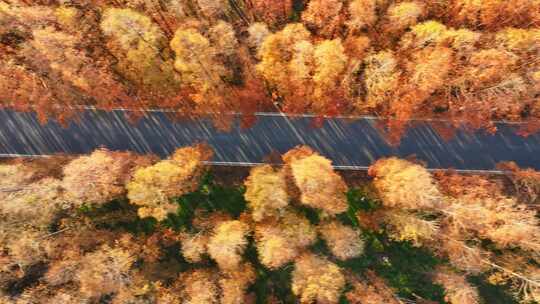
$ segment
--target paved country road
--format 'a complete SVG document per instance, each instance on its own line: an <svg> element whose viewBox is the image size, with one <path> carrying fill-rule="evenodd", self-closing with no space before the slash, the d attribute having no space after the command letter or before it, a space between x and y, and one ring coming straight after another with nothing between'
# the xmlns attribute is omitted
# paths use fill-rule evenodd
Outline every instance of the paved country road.
<svg viewBox="0 0 540 304"><path fill-rule="evenodd" d="M530 167L540 170L540 132L525 138L514 134L516 125L501 123L497 125L499 131L493 136L482 131L474 132L458 131L455 137L445 142L433 129L432 123L446 124L442 122L421 122L409 129L398 147L390 146L376 127L377 120L372 118L361 118L354 121L340 118L329 119L319 128L314 128L311 117L288 118L278 114L258 114L256 125L244 131L236 124L230 132L223 132L216 129L209 120L181 121L169 119L167 114L159 111L149 112L135 123L128 121L123 110L110 111L87 110L82 113L78 122L71 122L66 128L53 121L41 126L34 113L19 113L9 110L0 110L0 156L21 155L49 155L57 153L85 154L99 147L105 147L112 150L127 150L143 153L154 153L163 157L169 155L178 147L201 141L209 143L215 150L214 164L225 164L248 165L261 162L265 156L273 151L284 152L300 144L306 144L333 160L334 165L343 169L364 169L379 158L390 156L407 157L413 155L426 162L430 169L494 170L497 162L511 160L524 167Z"/></svg>

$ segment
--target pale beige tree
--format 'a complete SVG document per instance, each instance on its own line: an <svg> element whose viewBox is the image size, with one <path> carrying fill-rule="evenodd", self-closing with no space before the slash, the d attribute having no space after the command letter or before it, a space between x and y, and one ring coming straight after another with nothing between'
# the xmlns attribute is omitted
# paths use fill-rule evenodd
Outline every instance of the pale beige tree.
<svg viewBox="0 0 540 304"><path fill-rule="evenodd" d="M369 168L370 175L374 177L373 183L382 200L383 204L388 207L395 207L403 209L411 209L428 208L436 206L442 202L443 196L430 173L423 167L405 160L394 158L388 158L379 160Z"/></svg>
<svg viewBox="0 0 540 304"><path fill-rule="evenodd" d="M230 11L230 6L228 1L224 0L197 0L196 3L197 3L201 13L207 18L211 19L217 19L226 16Z"/></svg>
<svg viewBox="0 0 540 304"><path fill-rule="evenodd" d="M345 260L358 257L363 254L365 244L360 235L359 231L343 224L336 220L332 220L318 225L318 230L321 236L325 241L330 250L334 256L341 260Z"/></svg>
<svg viewBox="0 0 540 304"><path fill-rule="evenodd" d="M238 268L231 271L221 272L220 275L219 284L221 291L220 303L228 304L246 303L246 292L250 285L255 282L256 278L255 270L251 264L243 263Z"/></svg>
<svg viewBox="0 0 540 304"><path fill-rule="evenodd" d="M372 26L376 23L378 18L376 8L377 10L377 0L354 0L349 2L348 9L349 19L346 23L350 31L354 33L359 32L359 31Z"/></svg>
<svg viewBox="0 0 540 304"><path fill-rule="evenodd" d="M130 270L135 260L134 254L117 247L110 247L105 245L95 251L87 254L82 258L77 270L76 276L76 280L80 285L80 292L89 297L97 299L103 295L118 291L129 282Z"/></svg>
<svg viewBox="0 0 540 304"><path fill-rule="evenodd" d="M287 166L294 184L298 189L300 193L300 202L310 207L322 210L329 215L335 215L346 211L348 207L346 197L346 193L348 189L342 177L334 171L331 161L319 155L307 147L298 147L284 154L283 158Z"/></svg>
<svg viewBox="0 0 540 304"><path fill-rule="evenodd" d="M181 303L204 304L215 304L219 303L219 296L218 273L213 269L196 269L182 273L175 283L175 284L180 290L179 296L184 301Z"/></svg>
<svg viewBox="0 0 540 304"><path fill-rule="evenodd" d="M215 260L220 268L225 271L237 268L242 260L242 255L248 243L247 238L249 232L249 226L242 222L237 220L227 221L217 225L214 229L207 246L209 255Z"/></svg>
<svg viewBox="0 0 540 304"><path fill-rule="evenodd" d="M53 224L61 212L66 209L72 207L72 202L66 196L60 180L53 178L47 177L27 185L20 185L19 188L10 190L5 189L0 201L0 213L6 221L6 223L13 222L24 222L26 225L45 230L52 224Z"/></svg>
<svg viewBox="0 0 540 304"><path fill-rule="evenodd" d="M209 234L201 232L192 234L184 232L179 235L179 238L181 242L181 252L183 256L188 262L192 263L196 263L201 262L204 256L207 252L207 248L209 240Z"/></svg>
<svg viewBox="0 0 540 304"><path fill-rule="evenodd" d="M338 302L346 282L345 278L339 266L334 264L323 257L310 253L306 253L295 260L295 268L292 274L292 292L299 297L300 303L320 303L329 304Z"/></svg>
<svg viewBox="0 0 540 304"><path fill-rule="evenodd" d="M97 149L89 155L80 156L72 161L63 168L63 177L62 184L66 191L67 198L73 203L78 206L85 204L94 205L101 205L124 196L126 193L125 185L130 180L132 172L138 167L147 166L151 164L150 159L130 153L120 152L114 152L104 149Z"/></svg>
<svg viewBox="0 0 540 304"><path fill-rule="evenodd" d="M454 272L450 269L441 267L436 270L434 277L434 281L444 287L446 291L445 294L445 299L448 303L452 304L456 304L460 303L465 304L476 304L480 303L480 299L479 294L477 289L467 282L466 277Z"/></svg>
<svg viewBox="0 0 540 304"><path fill-rule="evenodd" d="M276 269L294 260L301 252L304 249L315 242L317 235L316 230L305 217L298 214L288 209L281 217L277 218L268 219L255 225L254 231L258 255L262 264L271 269Z"/></svg>
<svg viewBox="0 0 540 304"><path fill-rule="evenodd" d="M265 40L271 33L268 28L266 24L261 22L257 22L250 25L248 29L249 36L248 39L248 43L251 49L253 50L257 57L262 45Z"/></svg>
<svg viewBox="0 0 540 304"><path fill-rule="evenodd" d="M354 277L348 278L352 286L352 290L348 291L345 295L348 301L352 304L378 304L382 303L389 304L401 304L402 302L396 297L395 293L382 278L378 277L372 270L368 270L365 274L366 278Z"/></svg>

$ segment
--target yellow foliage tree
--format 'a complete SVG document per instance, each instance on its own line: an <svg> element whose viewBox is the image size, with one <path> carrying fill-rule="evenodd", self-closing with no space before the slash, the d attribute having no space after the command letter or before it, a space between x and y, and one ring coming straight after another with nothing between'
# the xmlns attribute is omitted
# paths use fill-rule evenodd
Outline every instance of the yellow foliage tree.
<svg viewBox="0 0 540 304"><path fill-rule="evenodd" d="M437 239L437 234L439 231L438 223L435 221L423 219L414 214L394 208L392 208L383 212L383 219L387 224L386 231L391 239L398 241L410 241L413 246L417 246L419 247L433 240Z"/></svg>
<svg viewBox="0 0 540 304"><path fill-rule="evenodd" d="M361 101L355 105L359 110L366 109L383 107L389 104L393 95L398 88L401 75L396 56L391 51L382 51L365 58L364 62L366 66L364 81L366 89L366 94L365 101Z"/></svg>
<svg viewBox="0 0 540 304"><path fill-rule="evenodd" d="M175 54L174 68L180 74L182 81L191 86L196 92L191 95L197 106L197 110L206 114L229 110L231 110L231 100L227 96L227 83L223 80L233 78L232 69L225 66L231 56L234 56L237 48L237 41L231 26L224 22L220 22L210 29L210 38L203 36L197 29L191 28L177 30L170 44Z"/></svg>
<svg viewBox="0 0 540 304"><path fill-rule="evenodd" d="M347 66L348 58L345 53L345 50L340 39L336 39L332 40L325 40L318 44L315 48L313 55L315 62L315 70L313 76L314 90L312 110L317 113L325 113L329 105L335 103L336 90L339 86L339 82L342 78L344 72Z"/></svg>
<svg viewBox="0 0 540 304"><path fill-rule="evenodd" d="M302 24L296 23L286 25L282 31L267 36L260 48L259 55L261 62L257 65L257 69L262 76L284 96L292 95L291 89L288 82L289 77L288 72L288 65L293 56L294 45L300 41L309 39L311 35Z"/></svg>
<svg viewBox="0 0 540 304"><path fill-rule="evenodd" d="M100 25L101 29L108 39L108 46L111 52L118 60L116 68L126 79L149 90L151 94L166 95L174 94L179 87L179 80L174 71L172 54L168 48L166 37L157 25L148 17L136 11L129 9L110 8L105 11Z"/></svg>
<svg viewBox="0 0 540 304"><path fill-rule="evenodd" d="M263 165L265 166L256 167L251 170L250 175L245 182L246 187L245 198L251 211L252 216L255 221L260 221L266 217L278 215L279 211L288 205L289 201L287 190L287 186L284 174L279 171L275 171L270 165Z"/></svg>
<svg viewBox="0 0 540 304"><path fill-rule="evenodd" d="M345 52L345 49L340 39L324 40L316 44L312 43L310 33L300 24L289 24L282 31L269 35L262 44L259 53L261 61L256 67L259 72L284 100L284 111L297 112L311 111L320 114L335 113L337 108L336 96L340 94L341 84L349 59Z"/></svg>
<svg viewBox="0 0 540 304"><path fill-rule="evenodd" d="M410 27L416 24L422 17L426 15L426 8L422 2L414 1L407 1L395 3L389 7L387 13L385 17L386 18L385 31L391 34L401 34L405 30Z"/></svg>
<svg viewBox="0 0 540 304"><path fill-rule="evenodd" d="M165 219L168 213L176 213L177 205L169 202L170 198L179 196L194 191L197 187L205 166L202 162L210 159L212 155L212 151L205 145L198 145L193 147L188 147L177 149L170 159L161 161L152 166L136 170L131 180L127 185L127 195L130 202L136 205L143 206L138 211L140 217L152 216L159 220Z"/></svg>
<svg viewBox="0 0 540 304"><path fill-rule="evenodd" d="M431 46L438 46L448 40L448 28L443 24L434 20L430 20L425 22L417 24L411 27L411 31L402 36L400 40L400 47L403 49L419 49Z"/></svg>

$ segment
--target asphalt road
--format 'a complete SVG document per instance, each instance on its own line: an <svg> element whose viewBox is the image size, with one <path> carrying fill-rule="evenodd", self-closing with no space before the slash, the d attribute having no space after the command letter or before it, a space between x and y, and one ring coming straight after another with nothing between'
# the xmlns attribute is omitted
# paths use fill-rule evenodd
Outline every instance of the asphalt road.
<svg viewBox="0 0 540 304"><path fill-rule="evenodd" d="M272 151L284 152L300 144L306 144L333 160L334 165L343 169L364 169L379 158L391 156L407 157L412 155L426 162L430 169L494 170L497 162L511 160L524 167L530 167L540 170L540 132L525 138L515 134L516 125L501 123L497 125L499 130L494 136L481 131L473 132L458 130L455 137L446 141L435 131L434 124L445 125L445 122L420 122L408 129L399 146L391 147L376 126L378 120L371 118L360 118L353 121L341 118L329 119L319 128L314 127L312 117L287 118L278 114L258 114L256 124L247 130L240 129L237 122L230 132L219 132L207 118L194 121L168 119L168 114L161 112L150 112L135 123L129 121L121 109L110 112L87 110L80 115L79 121L73 121L66 128L53 121L41 126L33 113L19 113L9 110L0 110L0 156L19 155L49 155L57 153L69 153L78 154L87 153L99 147L105 147L112 150L127 150L143 153L154 153L163 157L168 155L178 147L202 141L209 143L215 150L214 164L226 164L247 165L259 163Z"/></svg>

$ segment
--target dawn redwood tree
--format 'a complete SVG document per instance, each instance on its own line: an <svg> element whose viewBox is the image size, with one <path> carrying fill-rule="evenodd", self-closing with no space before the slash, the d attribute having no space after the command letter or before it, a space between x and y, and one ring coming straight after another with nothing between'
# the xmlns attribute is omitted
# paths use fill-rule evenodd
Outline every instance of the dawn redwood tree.
<svg viewBox="0 0 540 304"><path fill-rule="evenodd" d="M237 77L235 69L239 64L237 53L239 45L234 30L231 25L223 21L220 21L210 28L207 35L194 28L179 29L171 40L170 45L175 54L174 68L179 74L185 84L190 86L194 91L190 96L195 104L195 111L205 115L237 110L241 110L242 98L235 98L237 88L232 85L233 79Z"/></svg>
<svg viewBox="0 0 540 304"><path fill-rule="evenodd" d="M414 25L417 24L420 19L426 15L426 10L425 6L422 2L418 1L408 1L404 2L395 3L389 6L387 11L384 17L383 25L382 26L385 33L392 36L396 37L402 35L405 30Z"/></svg>
<svg viewBox="0 0 540 304"><path fill-rule="evenodd" d="M0 105L3 107L12 107L20 111L37 110L41 121L46 121L50 112L55 110L51 108L51 103L55 100L53 92L42 84L46 81L38 74L22 66L18 65L13 61L8 61L2 60L3 67L0 71Z"/></svg>
<svg viewBox="0 0 540 304"><path fill-rule="evenodd" d="M369 174L375 177L373 183L378 192L383 204L388 207L396 207L402 209L407 209L430 208L440 203L442 199L442 195L436 184L434 179L422 166L403 160L396 158L389 158L377 162L369 168Z"/></svg>
<svg viewBox="0 0 540 304"><path fill-rule="evenodd" d="M296 259L306 248L314 243L317 239L317 230L306 217L291 209L287 209L278 216L268 218L254 225L254 234L257 251L260 261L264 266L270 269L279 269L284 265Z"/></svg>
<svg viewBox="0 0 540 304"><path fill-rule="evenodd" d="M203 16L211 20L215 20L221 17L227 16L230 12L231 8L227 0L196 0L196 2L200 11Z"/></svg>
<svg viewBox="0 0 540 304"><path fill-rule="evenodd" d="M344 21L344 15L342 14L343 4L343 0L310 0L307 5L306 9L302 13L302 22L310 29L311 29L321 36L330 39L337 35Z"/></svg>
<svg viewBox="0 0 540 304"><path fill-rule="evenodd" d="M463 0L454 0L450 1L448 19L452 24L474 28L483 26L489 30L496 30L508 26L523 27L538 26L539 18L540 2L532 0L519 0L512 3L502 0L473 1Z"/></svg>
<svg viewBox="0 0 540 304"><path fill-rule="evenodd" d="M361 237L360 232L335 220L331 220L320 224L318 230L322 239L324 239L332 254L338 259L343 261L361 256L364 252L364 247L365 245Z"/></svg>
<svg viewBox="0 0 540 304"><path fill-rule="evenodd" d="M359 111L367 109L383 109L388 108L393 96L399 85L402 73L398 65L398 61L394 53L389 51L381 51L381 52L367 56L364 60L365 67L364 74L365 97L354 104Z"/></svg>
<svg viewBox="0 0 540 304"><path fill-rule="evenodd" d="M464 304L476 304L480 303L480 299L478 291L474 286L467 282L467 278L465 276L455 272L450 269L440 267L434 275L434 280L445 288L446 292L445 300L451 304L463 303Z"/></svg>
<svg viewBox="0 0 540 304"><path fill-rule="evenodd" d="M257 65L257 69L261 75L275 90L283 100L283 111L296 113L311 112L319 114L333 114L339 106L339 97L342 91L341 82L344 76L348 62L348 57L345 53L345 49L340 39L324 40L316 44L311 41L312 37L302 24L292 24L285 27L282 31L269 35L264 41L259 52L261 62Z"/></svg>
<svg viewBox="0 0 540 304"><path fill-rule="evenodd" d="M142 218L151 216L159 220L164 220L168 213L174 213L178 206L170 201L170 199L193 191L197 188L205 167L202 162L210 159L213 153L209 147L205 145L195 145L197 146L177 149L169 159L163 160L151 166L138 169L135 171L131 180L126 186L127 192L127 196L131 203L141 206L138 210L138 214Z"/></svg>
<svg viewBox="0 0 540 304"><path fill-rule="evenodd" d="M319 209L330 215L335 215L343 212L347 210L346 198L345 193L348 189L342 177L335 172L330 161L309 148L310 147L301 146L289 151L283 155L283 159L286 165L286 171L294 185L298 189L300 202L313 208Z"/></svg>
<svg viewBox="0 0 540 304"><path fill-rule="evenodd" d="M230 271L238 268L242 260L242 255L248 243L247 236L250 232L247 224L237 220L233 220L231 221L225 221L219 224L214 228L207 245L209 256L215 260L221 270Z"/></svg>
<svg viewBox="0 0 540 304"><path fill-rule="evenodd" d="M173 58L169 48L167 38L158 26L148 17L136 11L130 9L108 8L104 13L100 26L101 30L108 40L107 47L117 60L115 68L119 74L143 90L139 92L151 96L168 96L175 95L179 89L180 80L173 67Z"/></svg>
<svg viewBox="0 0 540 304"><path fill-rule="evenodd" d="M338 102L337 98L339 97L340 82L347 66L348 60L345 50L340 39L325 40L318 44L313 51L313 55L315 66L313 77L314 90L313 95L312 111L316 113L328 113L334 104Z"/></svg>
<svg viewBox="0 0 540 304"><path fill-rule="evenodd" d="M251 25L248 29L248 35L249 33L248 41L248 45L257 58L261 47L267 36L271 34L266 24L261 22L256 22Z"/></svg>
<svg viewBox="0 0 540 304"><path fill-rule="evenodd" d="M129 175L123 166L134 161L123 153L100 150L69 162L59 160L11 162L0 167L0 219L7 224L0 227L0 299L8 303L34 301L69 303L92 303L106 297L113 303L182 303L179 299L205 303L227 303L248 302L265 297L270 301L298 301L304 303L339 303L344 297L351 303L398 303L410 298L458 303L483 303L476 281L508 288L516 299L526 304L539 299L538 277L539 225L534 203L527 200L534 190L534 172L506 164L516 187L512 188L505 178L441 172L432 174L421 165L394 158L378 160L368 171L375 181L361 180L366 184L347 193L346 213L334 212L343 197L341 177L333 171L329 162L307 147L299 147L284 155L285 166L279 170L270 166L254 167L242 188L231 189L208 177L199 188L203 167L200 160L208 159L210 152L203 146L181 148L168 159L146 168L137 168L125 195L130 199L141 199L141 208L124 204L122 196L96 188L96 192L116 199L115 203L71 209L61 177L62 172L78 170L88 184L108 183L115 192ZM38 278L34 285L23 287L19 293L9 293L11 288L33 276ZM159 222L137 218L145 207L148 214L169 219ZM109 168L116 177L103 179L103 168ZM174 204L165 198L180 196ZM168 216L166 203L174 213ZM229 212L230 206L242 209ZM396 280L395 273L406 280ZM243 194L248 203L244 209Z"/></svg>
<svg viewBox="0 0 540 304"><path fill-rule="evenodd" d="M292 292L297 295L301 303L337 303L344 287L346 282L344 275L339 267L325 258L310 253L306 253L299 257L295 262L295 269L292 275Z"/></svg>
<svg viewBox="0 0 540 304"><path fill-rule="evenodd" d="M250 0L247 2L251 4L251 9L257 20L263 21L265 23L271 26L275 26L286 22L291 15L293 11L293 0Z"/></svg>
<svg viewBox="0 0 540 304"><path fill-rule="evenodd" d="M349 18L346 23L348 30L352 33L357 33L364 29L369 28L375 25L378 20L377 7L377 0L352 0L347 7Z"/></svg>
<svg viewBox="0 0 540 304"><path fill-rule="evenodd" d="M66 196L60 180L50 177L45 177L28 185L18 184L17 188L7 189L0 198L0 216L4 218L6 224L19 222L23 221L25 225L31 224L34 228L46 230L50 225L54 223L60 213L66 209L70 208L74 205Z"/></svg>
<svg viewBox="0 0 540 304"><path fill-rule="evenodd" d="M243 263L236 270L225 272L221 272L221 277L218 282L222 292L220 299L221 303L226 304L233 304L238 303L239 299L243 299L245 303L251 299L247 293L250 286L255 282L256 278L255 270L251 264L247 263Z"/></svg>
<svg viewBox="0 0 540 304"><path fill-rule="evenodd" d="M249 177L245 180L246 191L244 196L251 210L252 216L254 221L261 221L266 217L279 214L279 212L289 204L289 196L287 192L287 183L285 175L282 170L277 171L268 165L263 165L265 166L256 167L251 170Z"/></svg>
<svg viewBox="0 0 540 304"><path fill-rule="evenodd" d="M75 279L80 285L80 293L91 298L99 298L103 295L118 291L129 283L130 270L135 261L135 257L132 253L121 248L111 248L105 245L97 250L87 254L82 258L75 274Z"/></svg>
<svg viewBox="0 0 540 304"><path fill-rule="evenodd" d="M352 304L375 304L380 303L397 304L401 304L401 300L397 299L393 291L382 278L378 277L373 271L369 270L366 273L366 278L353 277L349 278L352 289L345 294L347 300Z"/></svg>
<svg viewBox="0 0 540 304"><path fill-rule="evenodd" d="M310 34L302 24L295 23L293 24L288 24L283 30L267 36L260 48L259 53L261 61L257 66L257 70L261 75L271 86L276 88L279 93L285 97L293 94L288 84L288 70L289 60L291 60L293 55L294 45L300 41L309 40Z"/></svg>
<svg viewBox="0 0 540 304"><path fill-rule="evenodd" d="M184 81L188 83L198 90L202 94L207 93L213 89L223 85L220 77L224 77L227 71L223 65L217 63L216 57L218 50L210 43L209 39L205 37L195 29L178 30L171 42L171 47L176 55L174 66L176 70L180 73Z"/></svg>
<svg viewBox="0 0 540 304"><path fill-rule="evenodd" d="M512 183L516 192L518 198L521 202L529 204L538 204L540 201L540 172L537 171L531 168L521 168L514 162L506 162L496 165L499 169L507 171L508 177Z"/></svg>
<svg viewBox="0 0 540 304"><path fill-rule="evenodd" d="M402 219L394 217L396 210L384 209L371 215L380 221L386 221L391 227L390 233L399 239L410 239L415 246L423 246L433 249L436 253L446 257L451 265L468 274L479 274L489 271L494 272L491 279L499 284L515 283L525 301L534 299L538 285L532 265L538 258L536 254L540 248L539 232L540 227L535 211L517 202L515 198L507 196L493 183L479 177L473 179L459 176L441 179L441 185L422 167L407 161L391 158L377 161L370 170L370 174L375 177L374 185L382 200L383 205L389 206L401 201L408 209L408 219L404 224ZM439 281L446 287L449 301L457 301L464 298L474 302L476 298L474 292L456 277L442 276ZM406 193L434 193L425 199L407 198ZM497 251L493 252L480 244L479 240L490 240ZM415 176L424 176L420 180L407 178L412 171L416 171ZM411 190L417 187L426 188L426 191ZM495 191L486 190L486 185L494 187ZM510 256L516 257L512 263L508 263ZM428 223L433 229L426 229ZM417 204L424 201L429 204Z"/></svg>
<svg viewBox="0 0 540 304"><path fill-rule="evenodd" d="M151 158L136 155L131 153L123 152L112 152L105 149L99 149L87 156L82 156L73 160L63 168L64 177L62 182L67 196L71 202L77 205L88 204L100 205L125 196L126 192L125 186L130 179L135 169L151 165Z"/></svg>
<svg viewBox="0 0 540 304"><path fill-rule="evenodd" d="M91 98L90 102L99 106L105 106L121 103L126 103L129 98L121 83L116 80L103 62L96 61L85 52L80 49L80 37L57 31L51 27L32 31L33 38L22 51L26 58L32 60L27 64L41 73L47 73L54 76L60 82L65 83L64 89L74 91L70 96L66 96L62 102L64 104L77 106L77 101L68 100L68 98L78 99Z"/></svg>

